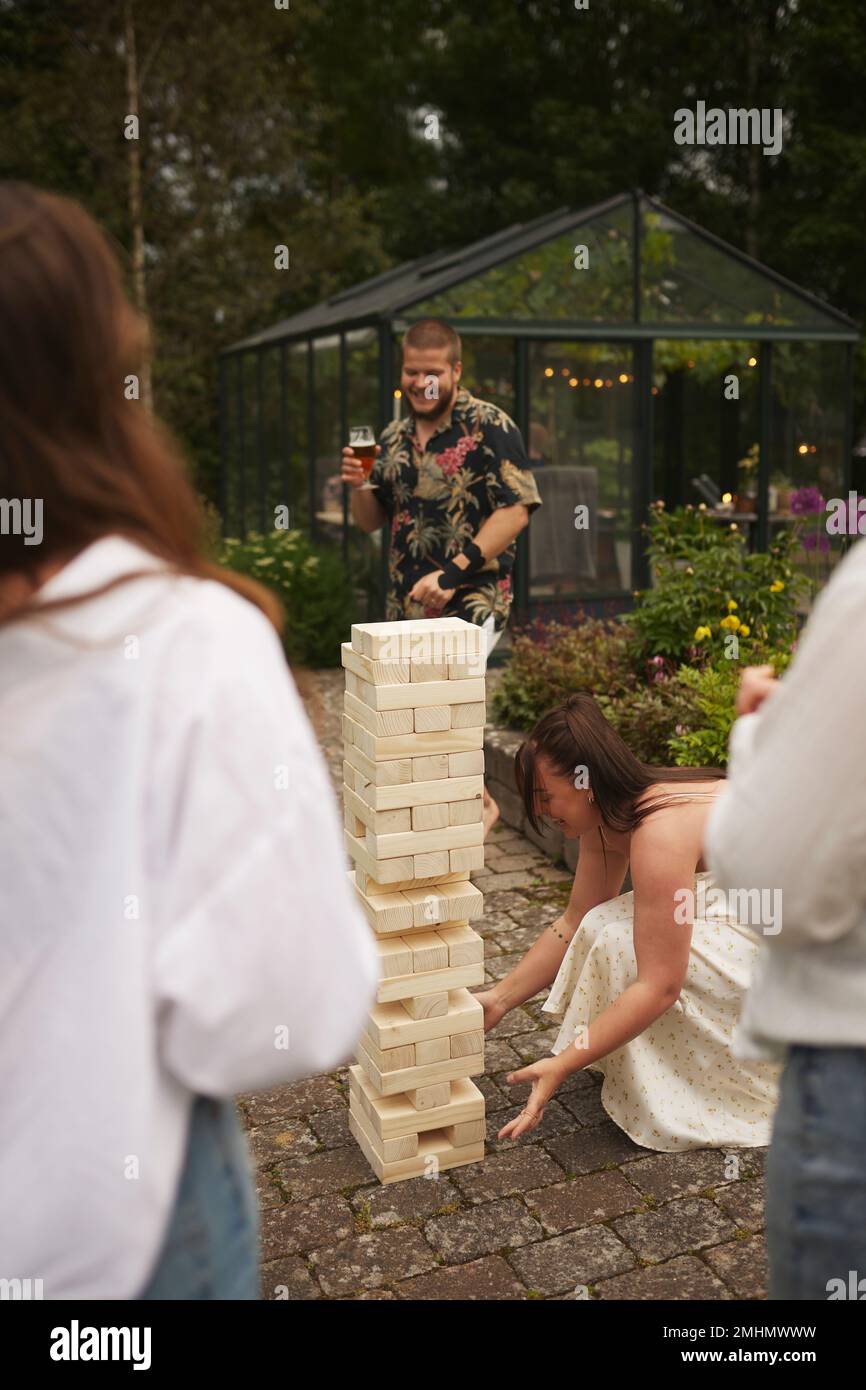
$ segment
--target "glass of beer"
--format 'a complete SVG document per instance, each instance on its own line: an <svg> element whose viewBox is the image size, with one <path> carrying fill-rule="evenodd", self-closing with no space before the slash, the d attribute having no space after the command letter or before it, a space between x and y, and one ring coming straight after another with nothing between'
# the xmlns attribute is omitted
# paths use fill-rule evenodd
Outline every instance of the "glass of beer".
<svg viewBox="0 0 866 1390"><path fill-rule="evenodd" d="M373 430L368 426L350 427L350 446L360 462L365 474L366 480L359 490L374 490L369 480L375 458L376 439Z"/></svg>

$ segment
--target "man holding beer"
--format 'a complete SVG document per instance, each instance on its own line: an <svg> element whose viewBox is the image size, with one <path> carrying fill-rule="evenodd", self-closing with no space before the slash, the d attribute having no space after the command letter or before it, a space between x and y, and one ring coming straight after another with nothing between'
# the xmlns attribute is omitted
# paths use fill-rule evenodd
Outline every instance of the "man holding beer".
<svg viewBox="0 0 866 1390"><path fill-rule="evenodd" d="M459 385L462 371L460 337L449 325L435 318L414 323L404 336L401 390L409 411L403 419L392 421L382 433L367 487L366 470L350 445L343 449L341 477L350 486L352 517L361 529L370 533L390 522L389 583L386 604L387 621L423 617L456 616L485 628L489 654L505 627L512 603L512 574L518 533L529 523L529 515L541 502L518 428L502 409L476 398ZM485 833L498 817L498 808L485 791L484 819Z"/></svg>

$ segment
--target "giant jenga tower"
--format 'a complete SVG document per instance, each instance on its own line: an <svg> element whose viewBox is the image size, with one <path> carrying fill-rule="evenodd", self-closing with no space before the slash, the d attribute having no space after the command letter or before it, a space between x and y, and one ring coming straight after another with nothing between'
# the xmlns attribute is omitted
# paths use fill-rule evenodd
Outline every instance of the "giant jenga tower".
<svg viewBox="0 0 866 1390"><path fill-rule="evenodd" d="M484 1097L469 1078L483 1072L483 1010L467 989L483 984L483 941L469 923L482 915L483 894L469 881L470 871L482 868L486 637L479 627L455 618L353 625L351 642L341 646L346 685L343 721L346 846L355 865L354 886L377 940L381 965L377 1000L357 1051L358 1063L350 1069L350 1129L380 1181L386 1183L476 1161L484 1156Z"/></svg>

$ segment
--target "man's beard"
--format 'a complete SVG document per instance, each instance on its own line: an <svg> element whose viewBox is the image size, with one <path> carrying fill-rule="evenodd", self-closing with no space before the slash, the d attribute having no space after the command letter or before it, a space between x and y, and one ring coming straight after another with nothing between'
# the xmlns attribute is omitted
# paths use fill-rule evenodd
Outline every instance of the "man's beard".
<svg viewBox="0 0 866 1390"><path fill-rule="evenodd" d="M434 397L429 403L431 408L422 412L415 410L410 397L408 402L410 411L418 419L431 423L438 421L451 410L459 387L455 381L449 395L445 397L440 396L437 401Z"/></svg>

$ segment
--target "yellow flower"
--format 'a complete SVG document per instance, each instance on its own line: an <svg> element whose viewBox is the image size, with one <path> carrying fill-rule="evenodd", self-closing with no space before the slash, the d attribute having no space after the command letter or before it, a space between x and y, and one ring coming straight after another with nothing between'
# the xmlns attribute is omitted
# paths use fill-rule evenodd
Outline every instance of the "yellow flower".
<svg viewBox="0 0 866 1390"><path fill-rule="evenodd" d="M782 591L785 586L783 582L779 580L775 580L770 586L770 592L776 593Z"/></svg>
<svg viewBox="0 0 866 1390"><path fill-rule="evenodd" d="M745 637L750 635L750 629L748 625L741 623L738 630L740 635Z"/></svg>
<svg viewBox="0 0 866 1390"><path fill-rule="evenodd" d="M703 640L706 637L711 637L712 633L711 628L705 625L699 625L696 629L694 635L694 640L699 641Z"/></svg>
<svg viewBox="0 0 866 1390"><path fill-rule="evenodd" d="M732 612L736 610L738 606L736 602L732 599L728 601L727 606L729 612Z"/></svg>
<svg viewBox="0 0 866 1390"><path fill-rule="evenodd" d="M740 626L739 621L733 614L729 614L727 617L721 620L720 626L732 630L736 630Z"/></svg>

